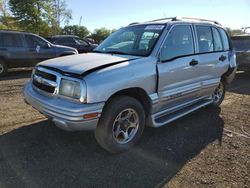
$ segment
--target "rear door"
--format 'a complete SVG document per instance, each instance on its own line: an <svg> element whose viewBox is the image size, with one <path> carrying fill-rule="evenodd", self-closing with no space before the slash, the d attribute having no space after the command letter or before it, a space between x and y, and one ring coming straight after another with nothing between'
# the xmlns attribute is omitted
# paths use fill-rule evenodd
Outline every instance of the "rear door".
<svg viewBox="0 0 250 188"><path fill-rule="evenodd" d="M1 33L0 52L0 56L6 57L5 58L8 63L9 67L13 68L18 67L24 67L29 66L29 64L26 60L26 56L25 55L26 49L24 45L23 38L23 34L19 33L13 33L9 32L3 33L5 32Z"/></svg>
<svg viewBox="0 0 250 188"><path fill-rule="evenodd" d="M192 25L176 25L171 28L161 49L161 62L157 65L159 77L158 88L158 93L160 101L159 111L163 110L172 106L176 106L183 103L197 98L199 93L200 87L199 76L197 73L197 69L196 67L198 62L194 55L195 51L193 32Z"/></svg>
<svg viewBox="0 0 250 188"><path fill-rule="evenodd" d="M209 26L203 25L199 25L195 25L197 46L196 59L198 59L199 63L196 68L199 76L200 80L201 87L200 96L207 96L212 94L219 83L223 74L227 71L229 63L228 62L228 53L223 50L223 44L220 32L216 27Z"/></svg>

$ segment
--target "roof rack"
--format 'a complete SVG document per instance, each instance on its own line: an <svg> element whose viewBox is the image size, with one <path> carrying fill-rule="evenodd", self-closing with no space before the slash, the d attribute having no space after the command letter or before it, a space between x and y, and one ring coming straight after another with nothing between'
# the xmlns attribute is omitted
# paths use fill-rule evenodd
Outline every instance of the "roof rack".
<svg viewBox="0 0 250 188"><path fill-rule="evenodd" d="M185 20L195 20L200 21L211 22L218 25L221 25L219 22L212 20L200 18L188 17L180 17L180 19Z"/></svg>
<svg viewBox="0 0 250 188"><path fill-rule="evenodd" d="M148 22L152 22L161 21L168 20L173 21L177 21L177 16L175 17L170 17L158 19L147 21Z"/></svg>
<svg viewBox="0 0 250 188"><path fill-rule="evenodd" d="M213 23L218 25L222 25L218 22L213 20L204 19L200 18L188 17L181 17L175 16L177 17L170 17L157 19L148 21L145 22L150 22L165 21L163 20L170 21L176 21L191 20L201 21ZM133 25L141 23L139 22L135 22L130 24L128 25Z"/></svg>
<svg viewBox="0 0 250 188"><path fill-rule="evenodd" d="M210 22L218 25L222 25L218 22L213 20L199 18L189 17L180 17L176 16L176 17L163 18L149 21L147 22L153 22L166 20L175 21L190 20L194 20L201 21Z"/></svg>

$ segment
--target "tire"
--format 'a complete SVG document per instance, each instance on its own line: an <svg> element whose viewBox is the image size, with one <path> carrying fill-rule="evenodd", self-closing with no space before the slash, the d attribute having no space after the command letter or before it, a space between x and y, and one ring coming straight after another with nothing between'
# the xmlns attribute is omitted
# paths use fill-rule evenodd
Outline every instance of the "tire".
<svg viewBox="0 0 250 188"><path fill-rule="evenodd" d="M210 106L214 108L215 108L219 107L222 102L224 99L226 90L226 86L225 82L221 81L218 86L215 90L212 96L213 100L213 101Z"/></svg>
<svg viewBox="0 0 250 188"><path fill-rule="evenodd" d="M0 77L2 77L6 75L8 68L5 62L1 60L0 61Z"/></svg>
<svg viewBox="0 0 250 188"><path fill-rule="evenodd" d="M125 96L117 96L106 104L103 112L98 124L95 134L96 139L99 145L106 150L112 153L120 153L128 150L136 144L140 138L143 132L145 125L145 113L143 108L140 102L135 99L131 97Z"/></svg>

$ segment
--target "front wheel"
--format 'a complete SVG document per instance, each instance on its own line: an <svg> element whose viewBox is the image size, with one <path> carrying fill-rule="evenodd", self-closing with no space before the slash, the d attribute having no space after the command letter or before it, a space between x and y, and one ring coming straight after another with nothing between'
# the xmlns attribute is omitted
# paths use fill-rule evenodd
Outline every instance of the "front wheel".
<svg viewBox="0 0 250 188"><path fill-rule="evenodd" d="M216 107L220 106L220 105L222 102L225 96L226 88L225 83L221 81L218 86L215 90L212 96L213 101L211 105L212 107Z"/></svg>
<svg viewBox="0 0 250 188"><path fill-rule="evenodd" d="M123 152L129 149L136 144L141 136L145 126L145 113L143 108L140 102L135 99L131 97L125 96L117 96L106 105L97 127L95 134L96 139L100 146L101 146L108 151L114 153L118 153Z"/></svg>

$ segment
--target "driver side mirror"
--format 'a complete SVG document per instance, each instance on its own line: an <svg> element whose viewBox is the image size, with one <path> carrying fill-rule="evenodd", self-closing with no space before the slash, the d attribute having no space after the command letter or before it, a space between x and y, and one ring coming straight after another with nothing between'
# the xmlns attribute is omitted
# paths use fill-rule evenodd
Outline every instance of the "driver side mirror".
<svg viewBox="0 0 250 188"><path fill-rule="evenodd" d="M47 42L44 46L44 48L51 48L51 45L48 43Z"/></svg>

